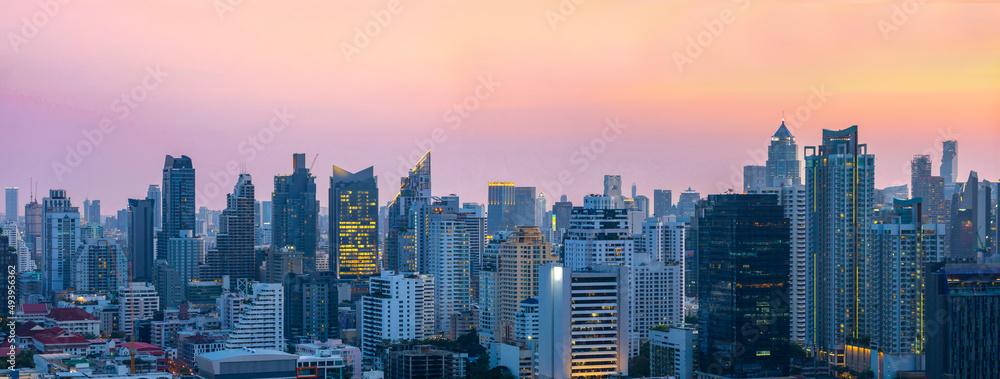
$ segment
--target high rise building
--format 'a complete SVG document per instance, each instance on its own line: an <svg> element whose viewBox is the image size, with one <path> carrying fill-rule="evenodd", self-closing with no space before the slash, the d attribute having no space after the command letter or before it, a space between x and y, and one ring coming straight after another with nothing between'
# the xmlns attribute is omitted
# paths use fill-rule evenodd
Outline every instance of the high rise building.
<svg viewBox="0 0 1000 379"><path fill-rule="evenodd" d="M743 184L742 193L748 193L750 188L757 188L765 186L768 181L767 178L767 166L748 165L743 167Z"/></svg>
<svg viewBox="0 0 1000 379"><path fill-rule="evenodd" d="M191 231L187 230L179 231L178 236L169 239L167 244L166 261L178 272L181 282L185 284L190 281L195 281L199 280L199 267L205 258L205 244L203 238L194 236ZM234 256L226 262L226 265L237 265L237 260Z"/></svg>
<svg viewBox="0 0 1000 379"><path fill-rule="evenodd" d="M667 216L662 218L650 218L641 224L642 232L640 237L636 242L635 250L650 254L650 260L683 264L685 253L687 228L686 223L676 221L676 217Z"/></svg>
<svg viewBox="0 0 1000 379"><path fill-rule="evenodd" d="M539 226L536 222L537 200L536 187L514 187L513 227L522 226ZM511 227L510 231L515 230Z"/></svg>
<svg viewBox="0 0 1000 379"><path fill-rule="evenodd" d="M157 236L157 253L162 254L167 251L167 244L170 238L176 237L181 230L197 231L195 223L195 170L189 157L182 155L179 159L167 154L163 171L162 198L162 224L161 231Z"/></svg>
<svg viewBox="0 0 1000 379"><path fill-rule="evenodd" d="M809 269L807 265L808 255L808 236L806 198L806 190L804 185L784 184L776 187L751 188L747 193L752 194L772 194L777 196L778 203L784 210L785 217L789 220L790 278L788 297L789 307L790 332L791 340L801 346L805 346L807 327L806 321Z"/></svg>
<svg viewBox="0 0 1000 379"><path fill-rule="evenodd" d="M86 214L86 221L89 223L99 224L98 225L102 224L101 206L100 200L94 200L90 202L90 206Z"/></svg>
<svg viewBox="0 0 1000 379"><path fill-rule="evenodd" d="M18 224L13 221L8 220L2 224L0 233L8 238L8 245L0 244L0 249L10 247L17 256L16 261L17 273L33 272L37 270L37 266L32 256L31 251L23 239Z"/></svg>
<svg viewBox="0 0 1000 379"><path fill-rule="evenodd" d="M284 350L285 345L284 324L284 291L281 283L251 283L247 292L241 295L243 303L239 318L234 323L233 327L225 344L225 349L239 349L243 348Z"/></svg>
<svg viewBox="0 0 1000 379"><path fill-rule="evenodd" d="M763 186L772 187L777 187L787 182L792 185L801 185L801 180L800 176L801 168L801 162L798 158L798 147L795 141L795 137L789 132L782 119L782 123L771 138L771 142L768 148L768 157L766 163L766 180Z"/></svg>
<svg viewBox="0 0 1000 379"><path fill-rule="evenodd" d="M461 208L458 211L458 217L464 224L465 231L468 235L469 245L470 267L470 272L471 282L474 288L478 285L478 276L482 265L487 239L487 222L485 209L483 205L478 203L463 203ZM474 289L473 293L475 296L476 292Z"/></svg>
<svg viewBox="0 0 1000 379"><path fill-rule="evenodd" d="M923 369L922 356L926 350L925 339L927 335L923 318L925 303L923 290L927 284L926 266L944 259L946 224L925 224L922 219L922 199L916 198L909 200L895 200L893 210L872 226L871 253L868 304L867 309L871 314L868 319L872 344L858 347L863 351L872 346L870 353L861 356L878 355L878 364L869 368L879 377L897 377L897 371L918 371Z"/></svg>
<svg viewBox="0 0 1000 379"><path fill-rule="evenodd" d="M173 266L165 259L158 259L154 264L154 276L152 283L159 297L159 306L163 309L178 308L187 302L186 294L186 282L181 279L181 275L177 267Z"/></svg>
<svg viewBox="0 0 1000 379"><path fill-rule="evenodd" d="M952 208L949 233L950 237L950 258L970 260L988 251L988 246L992 245L989 233L993 209L993 199L991 187L985 183L980 183L977 171L972 171L967 182L957 185L952 200Z"/></svg>
<svg viewBox="0 0 1000 379"><path fill-rule="evenodd" d="M638 195L632 199L633 201L633 210L638 211L641 216L642 221L646 219L650 216L649 202L649 198L643 195Z"/></svg>
<svg viewBox="0 0 1000 379"><path fill-rule="evenodd" d="M330 240L329 255L334 264L335 271L339 277L354 278L368 277L378 272L378 195L377 180L373 173L373 166L356 173L352 173L333 165L333 173L330 179L329 200L330 209L329 236Z"/></svg>
<svg viewBox="0 0 1000 379"><path fill-rule="evenodd" d="M422 275L415 273L396 274L395 272L383 270L378 277L370 277L369 295L361 297L358 315L358 327L362 353L365 360L372 360L385 351L383 341L406 340L421 340L430 338L435 335L434 330L435 313L434 308L434 278L429 275Z"/></svg>
<svg viewBox="0 0 1000 379"><path fill-rule="evenodd" d="M272 201L261 201L261 219L262 225L270 225L272 221Z"/></svg>
<svg viewBox="0 0 1000 379"><path fill-rule="evenodd" d="M700 194L689 187L689 188L680 194L677 203L677 215L681 217L690 218L694 217L696 205L701 198Z"/></svg>
<svg viewBox="0 0 1000 379"><path fill-rule="evenodd" d="M429 150L409 172L407 176L400 179L400 191L387 207L386 239L383 260L384 269L392 271L411 272L416 271L420 257L416 256L416 236L415 227L411 213L414 208L431 203L431 154Z"/></svg>
<svg viewBox="0 0 1000 379"><path fill-rule="evenodd" d="M206 261L207 265L212 272L211 279L219 279L227 275L233 280L244 279L251 280L255 278L255 274L258 267L254 258L255 244L254 212L255 196L255 187L249 174L240 174L232 194L227 194L227 206L219 218L219 232L216 238L216 249L209 252ZM283 244L274 244L271 246L286 246Z"/></svg>
<svg viewBox="0 0 1000 379"><path fill-rule="evenodd" d="M156 231L162 228L162 195L161 191L160 186L155 184L150 184L147 190L147 194L146 199L153 200L153 222L154 222L153 226Z"/></svg>
<svg viewBox="0 0 1000 379"><path fill-rule="evenodd" d="M947 208L944 197L944 178L939 176L931 176L931 160L929 155L915 155L911 161L911 181L910 185L911 193L910 199L921 198L922 201L923 214L929 218L928 222L933 223L946 223L950 213Z"/></svg>
<svg viewBox="0 0 1000 379"><path fill-rule="evenodd" d="M697 328L687 325L676 325L674 326L663 327L650 331L650 350L649 354L651 375L657 377L694 378L694 367L696 351L695 347L698 336Z"/></svg>
<svg viewBox="0 0 1000 379"><path fill-rule="evenodd" d="M339 324L339 312L338 283L335 272L312 272L304 274L289 274L284 277L285 311L285 336L293 343L310 343L314 341L325 341L329 339L336 339L340 337Z"/></svg>
<svg viewBox="0 0 1000 379"><path fill-rule="evenodd" d="M78 293L105 295L117 294L118 289L128 283L128 261L121 247L112 241L107 239L88 238L83 240L76 253L72 273L72 283Z"/></svg>
<svg viewBox="0 0 1000 379"><path fill-rule="evenodd" d="M18 258L15 252L8 250L9 242L9 238L5 231L4 233L0 233L0 267L7 277L0 284L0 289L8 296L16 296L20 292L16 275L10 275L11 272L18 273L17 262ZM9 321L12 315L13 309L16 305L12 307L4 307L0 312L0 316ZM14 279L14 283L9 282L10 279Z"/></svg>
<svg viewBox="0 0 1000 379"><path fill-rule="evenodd" d="M128 239L127 237L129 260L131 265L130 282L150 282L153 278L153 273L155 257L154 250L154 232L156 201L148 198L143 200L137 199L128 199L127 222Z"/></svg>
<svg viewBox="0 0 1000 379"><path fill-rule="evenodd" d="M38 261L42 260L41 252L43 245L42 239L43 233L44 207L32 196L31 201L25 205L25 228L24 239L28 247L31 252L32 258Z"/></svg>
<svg viewBox="0 0 1000 379"><path fill-rule="evenodd" d="M80 243L80 214L77 207L72 206L71 200L63 189L50 190L50 196L43 199L44 219L42 229L43 253L42 268L46 293L51 294L58 291L63 291L71 287L72 257Z"/></svg>
<svg viewBox="0 0 1000 379"><path fill-rule="evenodd" d="M428 214L425 230L427 245L427 257L426 266L427 274L432 275L435 281L434 293L436 334L452 339L460 337L451 334L453 317L467 310L471 305L471 293L468 232L466 232L464 222L454 213L441 212ZM453 202L457 203L456 197Z"/></svg>
<svg viewBox="0 0 1000 379"><path fill-rule="evenodd" d="M614 202L614 208L624 208L621 185L621 175L604 175L604 189L603 196L612 198Z"/></svg>
<svg viewBox="0 0 1000 379"><path fill-rule="evenodd" d="M292 247L303 254L308 272L316 267L317 229L318 203L316 199L316 191L315 178L305 164L305 154L298 153L293 155L293 173L289 175L275 175L274 180L274 191L272 195L272 245L279 248ZM253 222L252 217L253 199L251 196L249 205L251 240Z"/></svg>
<svg viewBox="0 0 1000 379"><path fill-rule="evenodd" d="M559 263L550 263L541 267L539 273L540 288L538 301L540 305L539 316L538 377L546 379L580 377L601 378L614 374L628 375L628 269L623 266L602 266L580 271L573 271Z"/></svg>
<svg viewBox="0 0 1000 379"><path fill-rule="evenodd" d="M549 241L557 244L562 242L563 236L570 225L570 220L572 217L573 203L566 201L561 201L553 204L552 211L553 224L552 227L552 235Z"/></svg>
<svg viewBox="0 0 1000 379"><path fill-rule="evenodd" d="M499 231L507 231L512 230L515 224L514 218L515 196L515 184L512 182L490 182L488 186L487 223L488 233L491 235Z"/></svg>
<svg viewBox="0 0 1000 379"><path fill-rule="evenodd" d="M539 303L537 298L529 298L520 302L518 306L518 311L515 317L515 334L514 338L519 346L524 346L530 350L534 350L538 343L540 323L539 312Z"/></svg>
<svg viewBox="0 0 1000 379"><path fill-rule="evenodd" d="M514 344L515 338L515 319L519 305L523 300L536 297L538 293L538 269L543 265L559 261L558 256L554 254L551 243L547 242L537 227L523 226L518 226L514 232L507 234L504 240L499 244L497 262L495 271L496 291L494 337L498 343Z"/></svg>
<svg viewBox="0 0 1000 379"><path fill-rule="evenodd" d="M634 246L634 242L631 235L627 210L614 208L614 199L610 197L590 196L584 198L585 206L573 208L569 227L566 233L564 241L565 262L568 267L574 270L580 270L588 267L605 264L630 265Z"/></svg>
<svg viewBox="0 0 1000 379"><path fill-rule="evenodd" d="M535 222L533 225L543 228L546 222L545 217L547 210L548 212L547 203L547 199L544 192L539 192L536 200L535 215Z"/></svg>
<svg viewBox="0 0 1000 379"><path fill-rule="evenodd" d="M843 130L823 130L823 145L816 147L806 147L806 198L809 250L807 269L813 273L807 285L807 346L811 347L819 359L834 365L845 365L844 349L848 339L855 340L870 335L866 328L864 303L869 255L868 247L872 221L872 211L875 203L874 190L875 156L867 153L867 144L859 144L857 125Z"/></svg>
<svg viewBox="0 0 1000 379"><path fill-rule="evenodd" d="M18 209L18 187L6 187L5 190L5 196L6 210L5 217L9 220L17 222L19 210Z"/></svg>
<svg viewBox="0 0 1000 379"><path fill-rule="evenodd" d="M944 179L946 185L953 185L957 182L958 174L957 141L952 140L942 142L943 150L940 169L940 174Z"/></svg>
<svg viewBox="0 0 1000 379"><path fill-rule="evenodd" d="M632 264L629 268L629 307L630 325L629 336L630 356L637 356L640 351L641 341L647 341L650 337L650 330L658 325L678 325L683 322L684 314L684 267L682 261L676 260L668 260L664 261L653 259L654 253L644 252L635 254Z"/></svg>
<svg viewBox="0 0 1000 379"><path fill-rule="evenodd" d="M996 338L995 331L1000 330L1000 317L997 311L1000 307L1000 264L938 264L929 267L924 296L926 303L923 316L927 331L926 338L926 372L928 378L977 378L1000 377L1000 339Z"/></svg>
<svg viewBox="0 0 1000 379"><path fill-rule="evenodd" d="M119 307L119 330L127 336L131 336L136 330L136 325L139 320L148 319L152 318L155 312L160 309L160 299L157 294L156 289L150 284L142 282L133 282L120 287L118 291Z"/></svg>
<svg viewBox="0 0 1000 379"><path fill-rule="evenodd" d="M789 375L789 326L787 294L789 285L789 223L775 195L710 195L698 218L699 322L699 371L720 377L742 378L749 377L777 377Z"/></svg>
<svg viewBox="0 0 1000 379"><path fill-rule="evenodd" d="M670 214L673 206L672 201L672 190L654 189L653 196L653 217L662 217Z"/></svg>

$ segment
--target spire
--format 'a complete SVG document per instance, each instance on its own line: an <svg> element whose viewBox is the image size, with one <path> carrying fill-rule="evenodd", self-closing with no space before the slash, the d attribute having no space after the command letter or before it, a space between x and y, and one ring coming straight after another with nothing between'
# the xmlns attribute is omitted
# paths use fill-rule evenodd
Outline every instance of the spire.
<svg viewBox="0 0 1000 379"><path fill-rule="evenodd" d="M784 122L784 117L782 117L782 122L778 129L772 137L773 140L782 139L790 139L794 138L788 130Z"/></svg>

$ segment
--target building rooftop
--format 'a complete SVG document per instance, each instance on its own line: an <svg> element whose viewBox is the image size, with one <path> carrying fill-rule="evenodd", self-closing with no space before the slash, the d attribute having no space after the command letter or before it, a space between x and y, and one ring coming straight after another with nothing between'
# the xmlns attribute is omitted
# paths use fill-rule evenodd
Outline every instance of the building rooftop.
<svg viewBox="0 0 1000 379"><path fill-rule="evenodd" d="M30 314L45 314L49 313L48 305L43 303L41 304L23 304L22 308L22 312L27 315Z"/></svg>
<svg viewBox="0 0 1000 379"><path fill-rule="evenodd" d="M48 317L58 322L68 321L98 320L98 318L80 308L71 307L69 308L53 308L49 313Z"/></svg>

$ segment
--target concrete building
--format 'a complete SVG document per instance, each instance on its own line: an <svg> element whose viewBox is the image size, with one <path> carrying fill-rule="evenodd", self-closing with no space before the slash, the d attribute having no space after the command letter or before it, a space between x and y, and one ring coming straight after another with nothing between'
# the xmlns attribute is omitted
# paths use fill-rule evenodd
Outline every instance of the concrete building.
<svg viewBox="0 0 1000 379"><path fill-rule="evenodd" d="M127 249L129 256L129 261L132 265L130 281L137 282L152 281L155 258L154 244L155 238L154 232L155 217L158 213L159 203L154 199L148 198L146 199L128 199L127 216ZM158 187L155 194L159 194Z"/></svg>
<svg viewBox="0 0 1000 379"><path fill-rule="evenodd" d="M546 241L537 227L527 226L518 226L513 233L507 234L505 239L499 245L495 280L496 292L494 337L496 341L506 344L514 344L515 334L515 320L519 305L524 300L537 297L539 285L538 270L543 265L559 261L558 256L554 254L551 244Z"/></svg>
<svg viewBox="0 0 1000 379"><path fill-rule="evenodd" d="M927 378L983 378L1000 376L1000 341L994 332L1000 329L1000 314L995 310L1000 309L1000 264L938 264L928 266L929 275L925 292L926 306L924 316L927 331L926 370Z"/></svg>
<svg viewBox="0 0 1000 379"><path fill-rule="evenodd" d="M512 230L515 225L514 218L515 196L515 182L491 182L488 184L487 223L487 230L490 236L500 231L507 231Z"/></svg>
<svg viewBox="0 0 1000 379"><path fill-rule="evenodd" d="M465 353L457 353L436 349L428 345L419 345L407 350L393 350L388 353L388 361L385 370L387 377L397 379L422 379L445 378L461 378L466 376L466 363L469 355Z"/></svg>
<svg viewBox="0 0 1000 379"><path fill-rule="evenodd" d="M435 335L434 280L432 276L413 273L397 274L391 271L382 271L380 276L370 278L369 296L363 296L360 301L360 313L358 320L362 354L366 360L372 361L384 351L383 340L393 341L430 338Z"/></svg>
<svg viewBox="0 0 1000 379"><path fill-rule="evenodd" d="M249 287L249 291L243 295L244 303L239 319L235 323L225 345L227 349L247 348L252 349L272 349L279 350L285 348L284 321L284 292L281 283L252 283Z"/></svg>
<svg viewBox="0 0 1000 379"><path fill-rule="evenodd" d="M624 208L624 199L622 195L621 179L621 175L604 175L604 188L603 197L610 197L613 201L613 208Z"/></svg>
<svg viewBox="0 0 1000 379"><path fill-rule="evenodd" d="M278 350L268 349L229 349L209 353L196 357L200 379L239 379L258 378L281 379L293 379L298 378L297 369L298 356Z"/></svg>
<svg viewBox="0 0 1000 379"><path fill-rule="evenodd" d="M32 255L31 249L24 240L21 233L18 224L12 221L8 221L0 225L0 229L2 229L2 235L8 237L7 246L14 249L12 250L17 256L16 264L18 273L33 272L38 269Z"/></svg>
<svg viewBox="0 0 1000 379"><path fill-rule="evenodd" d="M77 207L72 206L71 200L63 189L50 190L50 196L43 199L44 219L42 229L42 239L43 243L42 254L42 270L44 277L45 292L50 295L55 292L64 291L72 286L72 258L80 243L80 214Z"/></svg>
<svg viewBox="0 0 1000 379"><path fill-rule="evenodd" d="M117 292L119 288L129 282L128 277L129 263L124 253L119 245L108 239L100 238L88 238L83 240L75 254L74 264L72 268L72 282L77 291L82 293L108 295Z"/></svg>
<svg viewBox="0 0 1000 379"><path fill-rule="evenodd" d="M224 276L229 276L232 281L242 279L255 280L258 266L254 258L255 244L254 210L255 198L255 187L249 174L240 174L232 193L227 195L227 206L219 217L219 233L216 238L216 249L205 257L205 263L210 272L201 276L206 279L215 280L220 279ZM272 246L285 247L284 242ZM286 184L285 190L288 185L283 179L282 183Z"/></svg>
<svg viewBox="0 0 1000 379"><path fill-rule="evenodd" d="M16 187L6 187L5 190L5 215L6 219L11 221L18 222L19 210L18 195L19 189Z"/></svg>
<svg viewBox="0 0 1000 379"><path fill-rule="evenodd" d="M152 318L155 312L160 309L160 299L157 294L156 289L150 284L142 282L133 282L119 288L118 294L119 304L119 321L120 331L128 336L132 335L135 331L136 323L140 320Z"/></svg>
<svg viewBox="0 0 1000 379"><path fill-rule="evenodd" d="M673 204L672 201L672 190L654 189L653 196L653 211L652 216L658 218L669 215L672 211Z"/></svg>
<svg viewBox="0 0 1000 379"><path fill-rule="evenodd" d="M743 185L742 192L747 193L750 188L764 187L767 182L767 166L751 165L743 166Z"/></svg>
<svg viewBox="0 0 1000 379"><path fill-rule="evenodd" d="M436 333L450 339L458 339L457 335L451 335L453 317L469 309L472 304L471 294L468 232L465 231L465 224L455 213L434 213L428 215L425 230L427 237L427 274L432 275L435 282L434 306L436 318Z"/></svg>
<svg viewBox="0 0 1000 379"><path fill-rule="evenodd" d="M305 274L288 274L283 280L285 299L285 337L294 343L312 342L317 340L322 341L339 338L340 334L338 318L339 314L338 307L340 303L337 287L338 283L335 272L312 272Z"/></svg>
<svg viewBox="0 0 1000 379"><path fill-rule="evenodd" d="M634 248L634 242L632 238L627 209L613 208L614 198L610 197L589 196L584 199L585 207L574 207L569 228L566 233L564 241L565 261L570 269L577 270L598 265L606 264L629 265Z"/></svg>
<svg viewBox="0 0 1000 379"><path fill-rule="evenodd" d="M696 327L692 325L678 325L674 326L657 328L649 332L650 338L650 375L654 377L694 378L695 366L696 347L698 332Z"/></svg>
<svg viewBox="0 0 1000 379"><path fill-rule="evenodd" d="M629 324L630 356L638 355L641 342L649 339L649 330L658 325L677 325L683 322L684 316L683 306L685 298L684 293L684 270L682 261L672 260L663 261L651 259L651 253L636 253L630 270L629 281L629 311L630 319Z"/></svg>

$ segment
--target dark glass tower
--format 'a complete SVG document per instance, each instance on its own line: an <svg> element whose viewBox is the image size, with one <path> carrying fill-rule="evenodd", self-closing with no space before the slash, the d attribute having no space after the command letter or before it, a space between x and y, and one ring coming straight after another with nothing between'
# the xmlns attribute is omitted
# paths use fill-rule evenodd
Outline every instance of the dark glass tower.
<svg viewBox="0 0 1000 379"><path fill-rule="evenodd" d="M179 237L179 232L183 230L196 230L195 225L195 170L189 157L182 155L179 159L167 154L163 171L162 196L162 229L157 239L157 252L166 255L169 238Z"/></svg>
<svg viewBox="0 0 1000 379"><path fill-rule="evenodd" d="M416 253L416 216L413 211L431 203L431 153L429 150L415 165L409 172L407 176L400 178L400 191L387 207L386 243L383 264L384 269L400 272L409 272L416 271L420 260Z"/></svg>
<svg viewBox="0 0 1000 379"><path fill-rule="evenodd" d="M128 235L127 241L129 260L131 266L131 282L152 282L154 278L153 272L155 259L153 247L153 237L155 218L155 199L128 199L128 223L127 227Z"/></svg>
<svg viewBox="0 0 1000 379"><path fill-rule="evenodd" d="M711 195L703 208L699 209L698 225L699 315L699 369L703 372L724 377L741 378L787 376L789 371L789 313L788 304L790 251L789 242L789 224L775 195Z"/></svg>
<svg viewBox="0 0 1000 379"><path fill-rule="evenodd" d="M940 174L944 179L945 185L954 185L957 181L958 170L957 163L958 165L957 152L957 141L953 140L943 141L943 152L940 170Z"/></svg>
<svg viewBox="0 0 1000 379"><path fill-rule="evenodd" d="M240 174L232 194L227 194L227 207L219 217L219 233L216 238L217 244L217 250L210 253L206 260L213 279L218 279L225 275L229 275L231 280L244 279L253 280L257 269L255 258L255 229L254 225L255 213L255 189L250 174Z"/></svg>
<svg viewBox="0 0 1000 379"><path fill-rule="evenodd" d="M293 173L289 175L279 175L274 177L274 191L272 195L272 246L277 248L292 247L304 256L304 266L306 271L316 270L317 227L318 205L316 198L316 191L315 178L305 164L305 154L293 154ZM251 218L251 242L253 235ZM249 207L253 210L253 200Z"/></svg>
<svg viewBox="0 0 1000 379"><path fill-rule="evenodd" d="M512 182L490 182L488 189L487 220L487 233L492 235L499 231L513 230L514 222L513 217L515 202L515 184Z"/></svg>
<svg viewBox="0 0 1000 379"><path fill-rule="evenodd" d="M766 163L766 186L779 186L787 180L790 180L792 185L797 185L801 184L800 172L801 168L801 164L797 154L798 149L794 136L787 130L783 119L781 125L771 138L771 142L768 148L768 157Z"/></svg>
<svg viewBox="0 0 1000 379"><path fill-rule="evenodd" d="M339 338L339 305L336 272L311 272L303 274L290 273L285 276L283 282L285 301L284 300L285 337L294 343L307 343Z"/></svg>
<svg viewBox="0 0 1000 379"><path fill-rule="evenodd" d="M660 217L665 216L671 213L672 203L672 190L654 189L653 196L653 217Z"/></svg>
<svg viewBox="0 0 1000 379"><path fill-rule="evenodd" d="M352 173L333 165L333 173L330 179L329 199L330 213L329 231L330 241L329 253L331 268L340 277L354 278L371 276L378 272L378 191L376 178L373 174L373 166L356 173Z"/></svg>
<svg viewBox="0 0 1000 379"><path fill-rule="evenodd" d="M929 332L933 327L934 333L927 333L926 368L928 378L1000 378L1000 340L997 336L1000 324L1000 264L931 264L928 268L929 275L924 297L927 303L923 314Z"/></svg>
<svg viewBox="0 0 1000 379"><path fill-rule="evenodd" d="M535 222L535 214L537 210L537 199L535 187L514 187L514 205L512 221L513 227L520 226L537 226ZM514 227L509 230L514 231Z"/></svg>

